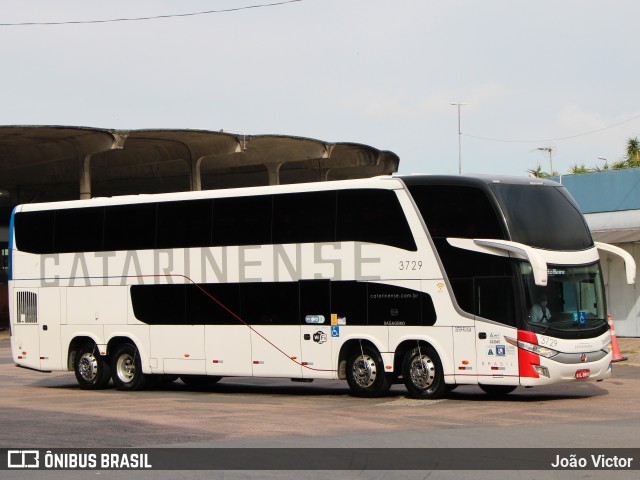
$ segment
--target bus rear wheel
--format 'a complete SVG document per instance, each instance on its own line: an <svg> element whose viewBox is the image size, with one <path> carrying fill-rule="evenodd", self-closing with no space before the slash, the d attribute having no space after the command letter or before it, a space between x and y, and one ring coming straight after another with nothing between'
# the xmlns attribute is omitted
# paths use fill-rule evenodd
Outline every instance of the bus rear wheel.
<svg viewBox="0 0 640 480"><path fill-rule="evenodd" d="M427 399L436 399L441 398L447 394L449 390L444 381L444 374L440 359L433 348L425 345L412 349L405 354L403 365L403 377L405 385L410 395L416 398Z"/></svg>
<svg viewBox="0 0 640 480"><path fill-rule="evenodd" d="M353 395L361 397L378 397L383 395L390 389L391 385L389 378L385 372L383 361L378 351L374 348L368 346L356 351L348 358L346 374L347 376L347 381Z"/></svg>
<svg viewBox="0 0 640 480"><path fill-rule="evenodd" d="M145 385L147 376L143 374L141 364L139 352L135 346L129 343L125 343L117 347L113 356L112 361L113 380L118 390L133 391L142 389Z"/></svg>
<svg viewBox="0 0 640 480"><path fill-rule="evenodd" d="M81 389L98 389L105 388L108 384L111 377L109 364L104 357L100 355L95 344L85 344L77 352L74 364L74 372Z"/></svg>

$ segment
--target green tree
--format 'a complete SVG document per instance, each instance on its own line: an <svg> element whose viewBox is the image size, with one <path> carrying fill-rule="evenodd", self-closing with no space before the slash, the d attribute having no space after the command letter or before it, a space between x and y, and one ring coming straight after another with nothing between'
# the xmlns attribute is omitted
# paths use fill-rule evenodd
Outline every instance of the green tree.
<svg viewBox="0 0 640 480"><path fill-rule="evenodd" d="M626 162L629 167L636 167L640 166L640 142L637 136L633 138L629 138L627 144L627 151Z"/></svg>
<svg viewBox="0 0 640 480"><path fill-rule="evenodd" d="M607 161L602 167L597 165L594 167L586 167L584 163L574 165L570 167L569 173L574 174L605 171L610 169L615 170L640 167L640 141L637 136L627 139L626 156L617 161L609 165ZM536 169L528 169L527 171L532 177L543 178L560 175L554 171L553 174L543 171L539 164Z"/></svg>
<svg viewBox="0 0 640 480"><path fill-rule="evenodd" d="M629 168L628 162L625 160L618 160L620 161L613 162L611 165L611 169L616 170L624 169Z"/></svg>
<svg viewBox="0 0 640 480"><path fill-rule="evenodd" d="M576 163L576 164L570 167L569 173L572 174L578 174L589 173L593 171L594 171L594 169L586 167L584 163L583 163L579 165Z"/></svg>
<svg viewBox="0 0 640 480"><path fill-rule="evenodd" d="M542 171L542 167L539 165L534 169L528 169L527 171L530 175L531 176L537 178L544 178L549 176L550 175L546 172Z"/></svg>

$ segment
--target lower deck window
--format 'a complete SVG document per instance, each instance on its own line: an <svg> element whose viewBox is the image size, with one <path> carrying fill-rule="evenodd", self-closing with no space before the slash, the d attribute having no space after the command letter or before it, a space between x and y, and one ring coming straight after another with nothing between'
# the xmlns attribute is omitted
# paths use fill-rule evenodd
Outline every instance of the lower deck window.
<svg viewBox="0 0 640 480"><path fill-rule="evenodd" d="M297 282L252 282L248 283L159 285L135 285L131 287L131 299L134 313L137 319L145 323L155 325L205 324L216 325L235 325L246 323L253 325L279 325L330 324L333 318L338 325L418 326L434 324L437 318L431 295L403 287L385 284L349 281L310 280Z"/></svg>

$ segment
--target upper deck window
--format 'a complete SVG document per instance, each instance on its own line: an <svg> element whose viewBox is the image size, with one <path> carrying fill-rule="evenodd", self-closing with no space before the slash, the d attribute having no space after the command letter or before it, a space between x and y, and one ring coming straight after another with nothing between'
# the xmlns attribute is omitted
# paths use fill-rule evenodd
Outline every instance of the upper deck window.
<svg viewBox="0 0 640 480"><path fill-rule="evenodd" d="M490 202L485 192L478 188L465 186L435 185L416 185L409 187L410 192L416 203L432 237L437 238L455 237L460 238L484 238L505 239L497 213Z"/></svg>
<svg viewBox="0 0 640 480"><path fill-rule="evenodd" d="M395 191L380 189L354 189L341 191L304 192L270 195L191 200L24 212L17 213L15 217L16 249L39 254L102 251L184 248L219 246L336 242L358 241L386 245L413 251L417 249L408 223Z"/></svg>

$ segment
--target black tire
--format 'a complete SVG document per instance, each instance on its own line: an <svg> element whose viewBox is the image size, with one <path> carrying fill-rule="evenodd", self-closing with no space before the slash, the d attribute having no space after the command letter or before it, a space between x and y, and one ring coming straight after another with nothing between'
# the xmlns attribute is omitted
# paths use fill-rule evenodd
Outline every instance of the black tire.
<svg viewBox="0 0 640 480"><path fill-rule="evenodd" d="M195 388L206 388L211 386L219 382L223 378L218 376L198 375L181 375L180 378L187 386Z"/></svg>
<svg viewBox="0 0 640 480"><path fill-rule="evenodd" d="M406 353L403 362L403 377L406 388L412 397L423 399L436 399L444 397L450 390L449 386L445 384L443 368L439 357L433 348L425 345L412 349Z"/></svg>
<svg viewBox="0 0 640 480"><path fill-rule="evenodd" d="M111 378L109 361L106 358L100 355L96 344L86 344L81 346L76 355L74 363L74 372L81 389L91 390L92 389L101 389L107 386Z"/></svg>
<svg viewBox="0 0 640 480"><path fill-rule="evenodd" d="M518 386L494 385L485 385L479 384L480 388L487 394L492 397L497 398L503 397L514 391Z"/></svg>
<svg viewBox="0 0 640 480"><path fill-rule="evenodd" d="M117 389L124 391L135 391L144 388L147 384L151 383L149 380L151 376L143 374L139 352L133 344L126 343L117 347L112 357L112 377Z"/></svg>
<svg viewBox="0 0 640 480"><path fill-rule="evenodd" d="M356 350L348 357L346 374L348 384L354 396L372 398L384 395L391 388L390 376L386 374L380 353L374 348L367 346L360 349Z"/></svg>

